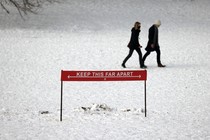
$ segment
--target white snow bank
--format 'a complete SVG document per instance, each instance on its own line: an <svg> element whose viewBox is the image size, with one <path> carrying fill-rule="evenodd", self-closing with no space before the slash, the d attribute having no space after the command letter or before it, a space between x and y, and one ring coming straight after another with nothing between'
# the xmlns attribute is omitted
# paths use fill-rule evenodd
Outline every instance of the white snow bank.
<svg viewBox="0 0 210 140"><path fill-rule="evenodd" d="M196 1L163 0L121 1L92 1L78 0L46 7L40 14L30 17L24 23L17 14L8 16L0 12L0 67L0 139L76 139L80 140L87 139L126 139L149 139L210 139L210 112L210 103L209 84L210 75L209 52L210 42L208 37L210 33L209 27L209 4L208 0ZM62 123L59 122L60 104L60 69L83 70L104 70L115 69L122 70L121 65L123 59L128 53L127 44L130 38L130 30L136 20L142 21L142 29L139 40L145 49L147 43L148 29L156 18L163 20L160 29L160 41L162 56L162 62L168 66L163 69L156 67L155 53L151 54L146 61L148 68L147 95L148 103L148 117L144 118L144 113L136 115L131 112L113 112L94 114L75 112L75 107L88 106L92 103L106 104L112 109L139 109L144 107L143 82L76 82L64 83L64 118ZM135 52L127 64L128 69L139 69L138 62L138 57ZM144 48L141 53L145 53Z"/></svg>

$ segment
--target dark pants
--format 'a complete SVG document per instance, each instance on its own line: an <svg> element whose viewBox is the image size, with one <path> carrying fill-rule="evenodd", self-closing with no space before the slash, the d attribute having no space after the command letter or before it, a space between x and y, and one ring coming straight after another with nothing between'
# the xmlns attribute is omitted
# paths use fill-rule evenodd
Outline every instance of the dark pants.
<svg viewBox="0 0 210 140"><path fill-rule="evenodd" d="M161 53L159 48L155 49L155 50L157 54L157 64L161 64L161 60L160 59ZM147 57L151 52L152 51L147 51L143 57L142 62L143 60L143 65Z"/></svg>
<svg viewBox="0 0 210 140"><path fill-rule="evenodd" d="M138 52L139 57L139 61L140 67L143 66L142 55L140 48L137 48L133 49L135 48L130 48L130 49L129 53L125 59L124 59L123 63L124 65L127 61L132 55L134 50L136 50L137 54Z"/></svg>

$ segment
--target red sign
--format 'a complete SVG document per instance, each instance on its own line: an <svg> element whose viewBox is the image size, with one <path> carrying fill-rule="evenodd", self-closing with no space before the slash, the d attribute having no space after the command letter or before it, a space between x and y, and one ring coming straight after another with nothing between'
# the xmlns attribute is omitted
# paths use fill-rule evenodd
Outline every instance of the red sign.
<svg viewBox="0 0 210 140"><path fill-rule="evenodd" d="M146 111L147 113L146 104L146 89L147 71L145 70L124 70L116 71L118 70L112 71L63 71L62 69L61 74L61 97L60 116L60 121L62 121L63 100L63 81L137 81L144 80L144 87L145 99L144 97L145 103L145 118L146 116Z"/></svg>
<svg viewBox="0 0 210 140"><path fill-rule="evenodd" d="M63 71L62 69L61 74L61 81L134 81L143 80L147 80L147 71L145 70L136 70L128 71L130 70L110 71Z"/></svg>

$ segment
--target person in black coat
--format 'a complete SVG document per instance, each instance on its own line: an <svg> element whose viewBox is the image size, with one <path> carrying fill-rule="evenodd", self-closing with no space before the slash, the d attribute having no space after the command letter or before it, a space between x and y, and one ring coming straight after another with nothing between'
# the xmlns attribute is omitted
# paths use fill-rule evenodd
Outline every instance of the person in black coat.
<svg viewBox="0 0 210 140"><path fill-rule="evenodd" d="M143 64L142 58L142 54L140 48L142 47L139 42L139 36L141 24L140 22L135 22L134 26L131 31L132 32L131 35L130 41L128 45L128 47L130 50L129 49L129 54L127 56L124 60L122 64L122 67L125 68L126 68L126 65L125 64L127 61L132 55L134 50L136 50L137 54L138 52L139 58L139 63L141 68L145 68L145 66Z"/></svg>
<svg viewBox="0 0 210 140"><path fill-rule="evenodd" d="M160 48L158 41L158 28L160 27L161 23L161 21L159 20L157 20L154 25L151 26L149 30L149 40L147 46L145 50L147 51L143 57L142 62L143 60L143 65L147 57L151 52L156 51L157 55L157 61L158 67L165 67L165 65L162 65L160 58L161 55Z"/></svg>

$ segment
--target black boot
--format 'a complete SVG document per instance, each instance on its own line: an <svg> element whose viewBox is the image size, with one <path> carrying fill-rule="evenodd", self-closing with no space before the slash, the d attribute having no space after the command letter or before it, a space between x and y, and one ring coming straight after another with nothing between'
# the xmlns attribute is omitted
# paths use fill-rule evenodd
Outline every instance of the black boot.
<svg viewBox="0 0 210 140"><path fill-rule="evenodd" d="M158 64L158 67L166 67L166 65Z"/></svg>
<svg viewBox="0 0 210 140"><path fill-rule="evenodd" d="M145 65L144 65L139 68L145 69L148 67Z"/></svg>
<svg viewBox="0 0 210 140"><path fill-rule="evenodd" d="M124 68L126 68L125 64L123 62L121 66Z"/></svg>

